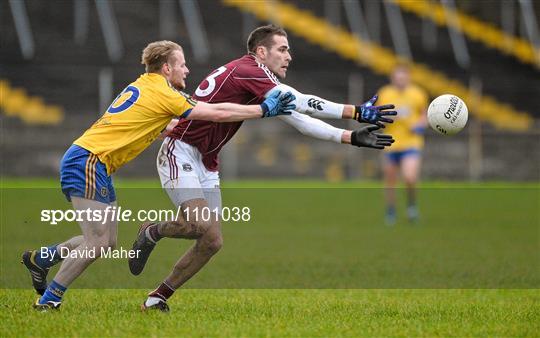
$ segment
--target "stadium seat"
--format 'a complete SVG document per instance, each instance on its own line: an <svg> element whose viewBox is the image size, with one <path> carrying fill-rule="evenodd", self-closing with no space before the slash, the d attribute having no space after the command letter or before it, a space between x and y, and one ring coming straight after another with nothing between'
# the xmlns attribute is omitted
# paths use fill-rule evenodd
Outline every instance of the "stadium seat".
<svg viewBox="0 0 540 338"><path fill-rule="evenodd" d="M42 97L28 95L25 89L11 87L10 82L4 79L0 79L0 90L2 98L0 101L0 107L3 115L14 117L19 117L25 124L32 125L57 125L63 121L64 116L64 112L63 108L59 106L49 105L45 103Z"/></svg>

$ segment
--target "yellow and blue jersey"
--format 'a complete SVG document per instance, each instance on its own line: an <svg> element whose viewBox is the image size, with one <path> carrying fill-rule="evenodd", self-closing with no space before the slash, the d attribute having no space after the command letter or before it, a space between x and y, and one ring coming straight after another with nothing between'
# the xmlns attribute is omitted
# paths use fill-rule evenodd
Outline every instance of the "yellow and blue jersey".
<svg viewBox="0 0 540 338"><path fill-rule="evenodd" d="M174 116L187 117L196 103L186 94L172 88L164 77L158 74L148 73L141 76L122 91L105 112L67 151L61 161L60 176L61 188L69 201L73 197L77 197L94 200L108 204L116 201L116 197L111 176L119 167L133 159L153 142Z"/></svg>
<svg viewBox="0 0 540 338"><path fill-rule="evenodd" d="M190 96L171 87L168 82L161 74L147 73L142 75L134 82L125 88L109 107L102 117L95 122L81 137L74 141L74 144L80 146L96 156L106 166L108 175L114 173L117 169L137 156L155 140L173 117L187 117L196 103Z"/></svg>
<svg viewBox="0 0 540 338"><path fill-rule="evenodd" d="M394 123L386 125L385 133L391 134L396 142L390 147L384 150L388 152L398 152L410 149L417 149L419 150L423 148L423 136L416 133L413 130L423 118L428 104L428 97L424 90L415 85L409 85L403 91L391 85L383 86L379 91L379 98L376 105L390 104L394 104L398 113L394 120Z"/></svg>

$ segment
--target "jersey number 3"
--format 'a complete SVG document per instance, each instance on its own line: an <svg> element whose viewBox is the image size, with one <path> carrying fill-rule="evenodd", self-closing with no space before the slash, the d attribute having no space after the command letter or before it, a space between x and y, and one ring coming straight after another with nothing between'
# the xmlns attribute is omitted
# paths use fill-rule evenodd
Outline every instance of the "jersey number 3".
<svg viewBox="0 0 540 338"><path fill-rule="evenodd" d="M123 90L116 98L112 103L107 110L107 112L113 114L122 112L126 110L134 104L140 96L140 92L138 88L132 85L130 85Z"/></svg>
<svg viewBox="0 0 540 338"><path fill-rule="evenodd" d="M201 97L203 97L207 96L213 92L216 86L216 78L220 75L224 73L227 69L225 66L220 66L216 71L211 74L205 79L208 83L208 85L205 89L201 89L201 85L197 88L195 92L196 96Z"/></svg>

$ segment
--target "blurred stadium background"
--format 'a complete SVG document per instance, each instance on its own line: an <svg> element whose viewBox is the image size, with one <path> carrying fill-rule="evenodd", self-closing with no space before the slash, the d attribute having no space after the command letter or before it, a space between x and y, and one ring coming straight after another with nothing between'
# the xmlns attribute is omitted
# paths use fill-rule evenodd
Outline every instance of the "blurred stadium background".
<svg viewBox="0 0 540 338"><path fill-rule="evenodd" d="M413 61L413 79L434 97L449 92L462 97L469 107L470 119L466 130L453 137L442 137L429 130L427 135L422 178L433 180L505 180L538 181L540 176L540 38L538 26L540 3L531 0L441 1L413 0L362 1L318 0L255 1L165 0L154 1L76 0L1 0L0 5L0 71L1 175L10 177L27 176L57 177L60 158L70 143L98 117L122 89L144 71L140 63L140 51L149 41L168 38L183 45L190 70L187 92L191 92L211 70L245 53L245 41L249 32L259 24L274 22L287 29L293 53L293 62L285 82L306 93L312 93L339 102L361 103L385 83L392 67L400 57ZM222 153L222 179L258 178L314 178L335 181L351 179L379 179L379 152L316 141L305 136L278 120L249 121ZM156 177L155 158L160 141L119 172L119 176ZM354 122L330 121L333 125L353 128Z"/></svg>

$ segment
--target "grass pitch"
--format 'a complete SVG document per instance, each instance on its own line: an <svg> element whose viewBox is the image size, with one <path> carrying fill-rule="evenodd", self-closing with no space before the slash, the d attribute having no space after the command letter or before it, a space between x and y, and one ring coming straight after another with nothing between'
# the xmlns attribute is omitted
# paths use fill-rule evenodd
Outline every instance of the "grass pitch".
<svg viewBox="0 0 540 338"><path fill-rule="evenodd" d="M170 300L171 313L140 313L140 305L149 290L156 286L191 242L180 240L164 240L151 257L147 269L137 279L129 274L125 260L98 261L68 290L61 311L54 313L37 313L30 307L36 296L30 289L29 277L18 262L19 253L26 249L50 243L80 232L74 224L46 225L39 222L39 208L68 208L54 180L3 180L1 223L2 244L0 262L1 336L324 336L540 336L540 254L538 236L540 225L538 184L460 184L430 183L420 191L421 223L411 226L402 217L393 229L383 225L380 187L377 183L329 184L318 182L241 182L224 189L224 206L250 206L254 214L251 223L224 223L225 248L203 270ZM125 181L117 182L120 205L134 209L170 207L170 203L155 181ZM119 245L129 248L139 223L130 222L119 225Z"/></svg>
<svg viewBox="0 0 540 338"><path fill-rule="evenodd" d="M266 336L271 337L304 336L308 337L319 336L480 336L535 337L540 331L540 294L538 290L197 290L192 289L179 292L170 300L171 312L166 314L156 312L143 313L138 309L146 293L140 290L69 290L69 299L58 313L36 313L29 306L35 297L29 290L2 290L0 294L3 306L0 315L2 322L1 336L197 336L201 337L218 336Z"/></svg>

